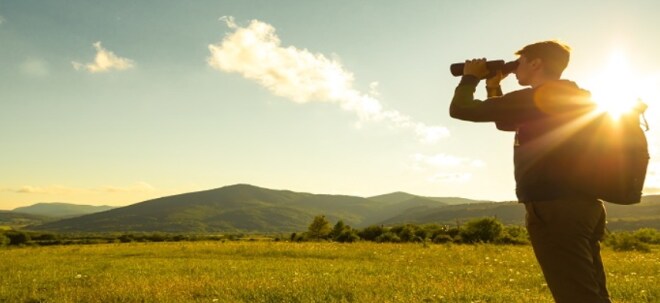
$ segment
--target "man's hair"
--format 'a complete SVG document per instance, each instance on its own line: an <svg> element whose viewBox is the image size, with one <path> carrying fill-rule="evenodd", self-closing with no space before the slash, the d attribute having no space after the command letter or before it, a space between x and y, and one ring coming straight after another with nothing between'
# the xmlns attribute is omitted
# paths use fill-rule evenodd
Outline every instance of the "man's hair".
<svg viewBox="0 0 660 303"><path fill-rule="evenodd" d="M515 53L516 55L525 56L528 60L541 59L546 75L553 77L560 78L562 73L568 64L570 55L570 47L567 45L558 41L544 41L531 44L524 47Z"/></svg>

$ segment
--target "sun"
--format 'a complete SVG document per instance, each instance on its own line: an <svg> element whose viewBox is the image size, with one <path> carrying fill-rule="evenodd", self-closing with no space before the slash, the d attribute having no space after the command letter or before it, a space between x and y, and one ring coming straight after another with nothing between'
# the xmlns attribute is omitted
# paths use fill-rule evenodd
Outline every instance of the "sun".
<svg viewBox="0 0 660 303"><path fill-rule="evenodd" d="M636 104L637 100L641 98L640 91L640 80L637 74L632 70L624 53L619 51L613 51L610 56L609 61L606 66L593 77L588 82L592 84L586 87L592 92L592 99L597 103L600 110L609 113L612 117L617 118L623 114L632 110Z"/></svg>

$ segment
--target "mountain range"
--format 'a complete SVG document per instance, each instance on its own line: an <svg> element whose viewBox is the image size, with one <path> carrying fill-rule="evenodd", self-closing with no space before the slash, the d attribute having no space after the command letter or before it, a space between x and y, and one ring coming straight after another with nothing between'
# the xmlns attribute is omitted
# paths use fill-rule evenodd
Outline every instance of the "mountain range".
<svg viewBox="0 0 660 303"><path fill-rule="evenodd" d="M29 214L60 218L74 217L104 211L114 208L115 207L109 206L78 205L67 203L38 203L33 205L24 207L15 208L12 212Z"/></svg>
<svg viewBox="0 0 660 303"><path fill-rule="evenodd" d="M342 219L346 224L359 228L375 224L392 224L413 223L418 224L433 223L455 225L474 218L492 216L506 224L524 224L524 206L515 202L479 201L459 198L425 197L399 192L366 198L353 196L316 194L268 189L246 184L238 184L215 189L158 198L123 207L71 218L31 225L28 229L64 232L176 232L182 233L199 232L289 232L304 231L315 215L325 215L332 223ZM660 196L646 196L642 203L632 206L607 205L610 224L610 229L627 229L643 227L660 228Z"/></svg>

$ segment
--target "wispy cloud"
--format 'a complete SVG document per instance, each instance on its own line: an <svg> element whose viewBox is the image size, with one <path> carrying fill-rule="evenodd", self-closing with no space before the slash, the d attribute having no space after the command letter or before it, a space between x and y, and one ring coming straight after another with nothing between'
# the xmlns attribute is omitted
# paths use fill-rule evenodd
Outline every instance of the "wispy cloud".
<svg viewBox="0 0 660 303"><path fill-rule="evenodd" d="M142 192L140 193L148 192L152 192L156 190L153 186L145 182L137 182L136 184L129 186L122 187L112 186L104 186L94 190L111 193L134 192Z"/></svg>
<svg viewBox="0 0 660 303"><path fill-rule="evenodd" d="M33 186L27 185L16 188L6 188L1 191L19 194L59 195L63 195L84 194L93 192L116 193L148 193L156 191L154 187L145 182L138 182L134 184L126 186L113 186L109 185L96 188L76 188L57 185L45 186Z"/></svg>
<svg viewBox="0 0 660 303"><path fill-rule="evenodd" d="M412 167L418 170L426 170L430 168L432 169L454 167L465 167L480 168L485 166L485 164L482 160L459 157L441 153L432 155L428 155L417 153L410 156Z"/></svg>
<svg viewBox="0 0 660 303"><path fill-rule="evenodd" d="M472 173L437 173L428 178L427 180L432 183L458 182L465 182L469 181L472 177Z"/></svg>
<svg viewBox="0 0 660 303"><path fill-rule="evenodd" d="M79 193L84 190L68 187L56 185L50 186L46 186L44 187L27 185L17 188L7 188L2 191L15 193L20 194L34 194L57 195L66 195L70 194Z"/></svg>
<svg viewBox="0 0 660 303"><path fill-rule="evenodd" d="M413 171L423 174L431 174L426 180L432 183L459 182L466 182L470 180L473 175L472 171L485 167L486 165L484 161L477 159L472 159L439 153L440 154L426 155L421 153L417 153L410 156L408 164L406 166Z"/></svg>
<svg viewBox="0 0 660 303"><path fill-rule="evenodd" d="M45 60L37 58L28 58L20 64L19 69L21 73L27 76L34 77L43 77L48 75L49 73L48 63Z"/></svg>
<svg viewBox="0 0 660 303"><path fill-rule="evenodd" d="M338 104L343 110L355 113L361 121L369 121L386 122L393 126L411 130L422 142L433 143L450 134L446 127L431 126L415 121L395 110L386 110L377 98L377 82L370 85L371 93L363 93L353 87L354 77L352 73L344 68L338 60L329 58L322 54L291 46L283 46L272 25L256 20L251 21L247 27L239 27L231 16L222 18L233 32L228 34L220 43L208 45L211 56L206 60L212 68L226 72L239 73L244 77L258 83L273 93L297 103L326 102Z"/></svg>
<svg viewBox="0 0 660 303"><path fill-rule="evenodd" d="M6 19L2 16L0 14L0 25L1 25L6 22Z"/></svg>
<svg viewBox="0 0 660 303"><path fill-rule="evenodd" d="M107 72L113 70L121 71L133 68L135 65L134 61L130 59L119 57L112 52L102 47L101 42L95 42L93 45L96 50L96 54L93 62L84 64L75 61L71 62L75 70L84 70L93 73Z"/></svg>

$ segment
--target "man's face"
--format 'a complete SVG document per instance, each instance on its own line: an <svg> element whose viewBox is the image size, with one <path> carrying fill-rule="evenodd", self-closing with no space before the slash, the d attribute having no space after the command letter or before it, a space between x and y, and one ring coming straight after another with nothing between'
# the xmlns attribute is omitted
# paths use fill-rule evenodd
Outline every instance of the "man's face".
<svg viewBox="0 0 660 303"><path fill-rule="evenodd" d="M532 63L535 60L529 60L524 56L520 56L519 60L518 58L519 63L516 70L515 69L515 74L519 84L523 86L531 85L531 80L535 67Z"/></svg>

